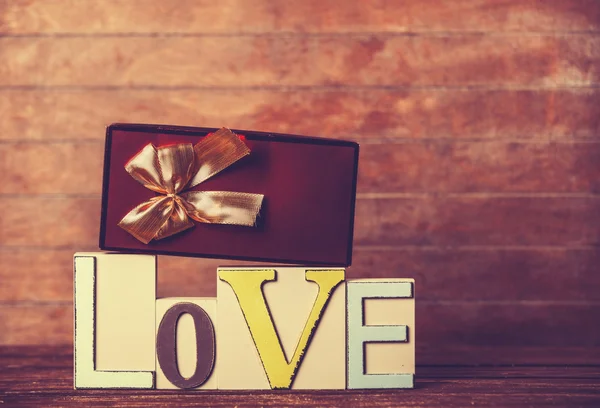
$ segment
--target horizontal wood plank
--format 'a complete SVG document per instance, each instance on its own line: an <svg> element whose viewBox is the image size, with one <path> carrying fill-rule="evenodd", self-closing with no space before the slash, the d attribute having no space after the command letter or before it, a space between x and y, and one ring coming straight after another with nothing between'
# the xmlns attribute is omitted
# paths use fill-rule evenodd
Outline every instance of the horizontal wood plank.
<svg viewBox="0 0 600 408"><path fill-rule="evenodd" d="M515 304L498 305L477 302L435 303L421 301L416 304L416 342L423 347L448 347L455 345L480 347L551 347L555 346L578 347L594 347L600 340L600 327L597 323L597 318L600 308L599 304L579 305L537 305ZM16 307L0 306L0 345L53 344L72 344L72 304L46 305L24 305ZM481 363L485 363L485 356L481 356ZM584 337L575 334L586 332Z"/></svg>
<svg viewBox="0 0 600 408"><path fill-rule="evenodd" d="M260 33L278 31L299 33L348 32L366 32L379 31L392 32L485 31L584 31L600 29L600 6L595 0L546 0L542 2L531 0L456 0L449 2L438 0L382 1L306 0L299 2L274 2L267 0L252 0L248 1L224 0L217 2L206 0L181 0L174 4L149 0L107 0L91 3L74 0L61 1L57 0L7 0L0 3L0 32L12 34L52 33L82 33L91 34L124 33Z"/></svg>
<svg viewBox="0 0 600 408"><path fill-rule="evenodd" d="M406 192L427 193L458 193L481 192L509 193L514 192L537 192L588 193L600 191L600 169L597 164L600 160L600 143L555 143L471 142L439 141L435 143L394 143L362 146L360 154L358 193Z"/></svg>
<svg viewBox="0 0 600 408"><path fill-rule="evenodd" d="M496 405L499 400L504 407L545 407L568 406L597 408L598 402L596 380L588 379L470 379L457 379L451 380L429 379L417 380L416 390L355 390L329 391L229 391L175 392L168 390L72 390L72 374L68 369L24 372L25 378L17 377L5 382L8 391L0 396L8 406L18 406L33 407L46 406L103 408L107 406L140 408L174 406L183 408L194 407L224 407L239 406L241 400L244 405L266 407L303 407L350 406L358 408L397 407L419 407L442 406L449 408ZM34 391L29 391L31 381L36 384Z"/></svg>
<svg viewBox="0 0 600 408"><path fill-rule="evenodd" d="M456 366L468 366L473 364L477 365L514 366L518 364L531 365L551 365L564 367L570 365L587 366L600 364L600 350L596 347L574 347L560 346L556 347L496 346L483 346L459 345L444 347L440 345L425 345L417 344L417 365L447 365L456 369Z"/></svg>
<svg viewBox="0 0 600 408"><path fill-rule="evenodd" d="M434 143L404 142L380 144L368 144L361 146L358 189L358 194L381 193L489 193L596 193L600 192L600 143L562 143L544 142L530 143L438 141ZM13 142L0 144L0 170L6 181L0 185L0 194L100 194L104 151L104 143L63 142L50 144ZM44 166L38 165L43 160Z"/></svg>
<svg viewBox="0 0 600 408"><path fill-rule="evenodd" d="M597 272L597 266L600 262L600 251L589 249L476 249L460 248L452 250L437 248L400 247L396 249L377 249L359 248L354 250L353 265L347 270L347 279L368 278L415 278L419 301L482 301L540 303L564 303L568 304L600 301L600 294L597 289L600 284L600 276ZM69 301L73 299L73 282L72 259L74 251L87 249L7 249L0 249L0 303L40 301L44 302ZM258 265L252 262L159 256L157 297L216 297L216 268L221 265Z"/></svg>
<svg viewBox="0 0 600 408"><path fill-rule="evenodd" d="M412 407L442 406L447 407L482 406L495 405L501 400L503 406L517 407L530 406L534 407L559 406L597 407L598 399L598 386L593 374L598 367L534 367L518 366L510 370L511 375L506 375L508 370L504 367L447 367L433 366L417 367L416 388L409 390L352 390L330 391L321 390L297 391L239 391L209 390L198 393L157 390L73 390L72 356L63 347L1 347L15 353L17 357L4 351L1 365L8 366L5 377L0 377L0 400L8 406L20 406L103 407L108 406L131 407L162 407L166 406L193 407L203 406L216 407L237 406L240 401L253 406L291 406L314 407L330 406L381 407L397 406ZM555 371L561 376L540 376L540 372ZM35 349L45 352L41 357L35 354ZM48 365L49 360L55 364Z"/></svg>
<svg viewBox="0 0 600 408"><path fill-rule="evenodd" d="M100 219L100 198L25 198L7 198L0 198L0 210L4 215L0 219L0 245L36 246L59 247L63 246L80 247L97 247L98 242Z"/></svg>
<svg viewBox="0 0 600 408"><path fill-rule="evenodd" d="M131 407L177 406L186 407L199 406L222 407L237 405L241 399L248 405L267 406L332 406L377 407L401 406L420 407L428 406L461 407L472 405L481 406L494 405L500 400L504 406L563 406L596 407L598 401L597 366L527 366L517 363L510 367L498 366L441 366L417 365L416 388L409 390L353 390L331 391L238 391L208 390L200 393L157 390L73 390L72 349L64 346L12 347L2 346L0 353L0 401L8 406L28 406L103 407L108 406ZM455 355L461 353L465 348L456 348L445 351ZM430 360L430 353L419 357L417 361Z"/></svg>
<svg viewBox="0 0 600 408"><path fill-rule="evenodd" d="M68 139L79 140L103 140L105 126L114 122L155 123L236 128L353 139L363 143L402 138L417 139L474 139L545 140L598 139L600 126L600 89L584 89L523 91L503 90L363 90L308 90L280 91L258 90L50 90L0 90L0 140L35 140L43 142Z"/></svg>
<svg viewBox="0 0 600 408"><path fill-rule="evenodd" d="M485 36L467 36L439 37L359 35L297 38L264 36L177 38L172 37L106 38L69 37L45 38L0 37L0 86L16 87L23 86L130 87L224 87L397 86L414 87L423 86L550 87L589 86L597 84L600 78L600 37L587 35Z"/></svg>
<svg viewBox="0 0 600 408"><path fill-rule="evenodd" d="M22 143L0 144L0 172L7 174L8 185L0 188L0 193L33 194L100 194L101 190L103 166L104 148L102 143L68 143L52 144Z"/></svg>
<svg viewBox="0 0 600 408"><path fill-rule="evenodd" d="M396 197L358 200L356 210L355 235L354 245L428 245L454 247L468 245L549 245L580 246L600 244L600 231L596 228L600 220L600 198L558 197L508 197L504 198L451 196L438 198L427 196L423 197ZM0 246L95 247L98 241L100 198L52 197L15 197L5 196L0 198Z"/></svg>
<svg viewBox="0 0 600 408"><path fill-rule="evenodd" d="M507 198L467 197L427 197L420 199L414 198L360 199L356 208L355 245L431 245L452 247L466 245L563 245L570 246L595 245L599 242L600 236L597 226L600 221L600 200L595 198L545 198L529 197Z"/></svg>
<svg viewBox="0 0 600 408"><path fill-rule="evenodd" d="M599 301L600 297L596 289L600 283L597 267L600 261L600 251L593 249L562 249L558 248L518 249L466 249L417 248L379 249L359 248L354 250L353 263L347 273L347 279L372 278L397 278L410 277L415 279L418 301L503 301L507 303L520 301L575 302ZM183 269L178 274L192 274ZM174 262L186 264L177 258Z"/></svg>
<svg viewBox="0 0 600 408"><path fill-rule="evenodd" d="M13 307L0 305L0 344L20 345L41 344L55 345L58 344L72 344L73 340L73 309L72 305L61 304L57 305L25 305Z"/></svg>

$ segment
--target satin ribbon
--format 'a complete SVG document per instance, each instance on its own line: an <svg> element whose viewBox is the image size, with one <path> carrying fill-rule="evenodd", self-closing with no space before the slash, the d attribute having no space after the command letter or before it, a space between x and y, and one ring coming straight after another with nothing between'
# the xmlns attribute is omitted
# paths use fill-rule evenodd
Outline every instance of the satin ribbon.
<svg viewBox="0 0 600 408"><path fill-rule="evenodd" d="M217 174L250 153L249 148L229 129L223 128L205 137L195 145L186 143L157 147L149 143L125 165L126 171L136 180L150 190L160 194L140 204L125 215L118 225L143 243L168 237L193 227L195 222L255 226L264 196L260 194L218 191L186 191Z"/></svg>

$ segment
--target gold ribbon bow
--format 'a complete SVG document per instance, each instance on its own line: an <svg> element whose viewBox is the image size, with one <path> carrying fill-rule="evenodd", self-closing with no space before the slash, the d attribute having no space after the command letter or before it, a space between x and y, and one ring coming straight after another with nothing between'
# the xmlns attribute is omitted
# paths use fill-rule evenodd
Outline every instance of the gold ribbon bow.
<svg viewBox="0 0 600 408"><path fill-rule="evenodd" d="M229 129L223 128L205 137L195 145L188 143L157 147L149 143L125 165L126 171L136 180L150 190L162 194L142 203L133 209L117 224L146 245L153 239L158 240L178 233L194 226L192 219L204 223L228 224L254 226L262 204L263 194L216 191L186 191L215 175L250 153L248 147Z"/></svg>

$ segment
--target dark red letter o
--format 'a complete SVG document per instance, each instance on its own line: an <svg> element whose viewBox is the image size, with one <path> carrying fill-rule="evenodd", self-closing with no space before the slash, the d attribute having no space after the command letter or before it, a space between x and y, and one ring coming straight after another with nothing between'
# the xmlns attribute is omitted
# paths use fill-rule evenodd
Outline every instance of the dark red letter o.
<svg viewBox="0 0 600 408"><path fill-rule="evenodd" d="M157 337L157 355L160 366L165 376L171 383L179 388L186 389L195 388L201 385L209 378L214 366L215 356L215 334L212 322L206 311L196 304L186 302L173 305L165 314L159 326ZM186 313L190 314L194 321L196 336L196 368L194 373L188 380L181 375L177 364L176 331L179 318Z"/></svg>

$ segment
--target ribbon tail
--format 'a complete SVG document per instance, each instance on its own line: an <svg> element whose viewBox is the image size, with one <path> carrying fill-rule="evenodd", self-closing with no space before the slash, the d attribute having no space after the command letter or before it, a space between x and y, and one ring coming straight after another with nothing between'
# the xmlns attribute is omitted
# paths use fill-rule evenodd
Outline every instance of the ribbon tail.
<svg viewBox="0 0 600 408"><path fill-rule="evenodd" d="M260 194L216 191L190 191L180 195L182 199L182 203L188 215L195 220L203 223L226 224L248 226L255 226L263 201L264 195Z"/></svg>
<svg viewBox="0 0 600 408"><path fill-rule="evenodd" d="M165 196L154 197L147 201L137 206L124 216L118 225L137 239L147 245L168 223L174 210L175 205L173 198Z"/></svg>
<svg viewBox="0 0 600 408"><path fill-rule="evenodd" d="M196 168L187 188L191 188L217 174L242 158L250 154L250 151L246 144L239 139L239 137L230 130L222 127L220 130L204 138L194 146Z"/></svg>

